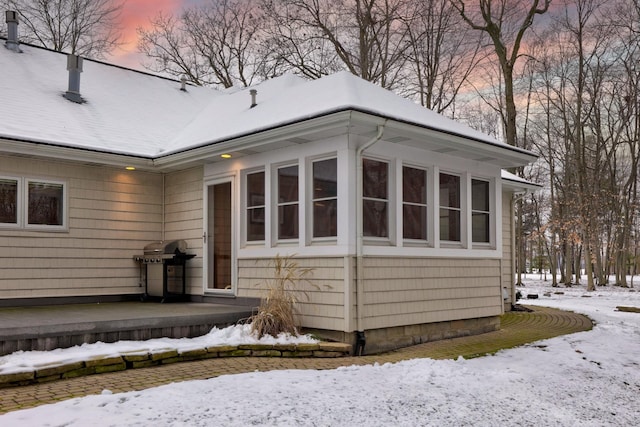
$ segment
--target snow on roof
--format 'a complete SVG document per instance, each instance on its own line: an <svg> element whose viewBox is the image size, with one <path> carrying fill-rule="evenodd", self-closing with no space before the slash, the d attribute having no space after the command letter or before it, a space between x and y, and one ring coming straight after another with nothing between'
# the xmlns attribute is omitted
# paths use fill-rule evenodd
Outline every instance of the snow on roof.
<svg viewBox="0 0 640 427"><path fill-rule="evenodd" d="M531 190L534 191L539 189L543 187L542 185L529 181L514 174L503 169L501 172L501 179L504 181L508 181L514 187L522 187L527 190Z"/></svg>
<svg viewBox="0 0 640 427"><path fill-rule="evenodd" d="M181 90L178 82L90 60L84 60L80 81L80 94L87 101L82 104L73 103L62 96L68 87L67 55L40 48L21 45L22 53L16 53L0 45L0 91L2 99L0 106L0 137L147 157L157 155L170 138L176 137L195 115L206 105L221 94L209 88L191 87L185 92Z"/></svg>
<svg viewBox="0 0 640 427"><path fill-rule="evenodd" d="M347 72L342 72L309 82L293 75L286 75L266 81L254 87L257 91L257 105L252 109L249 89L223 91L191 86L184 93L176 81L95 61L85 60L79 91L87 103L75 104L61 96L67 89L66 55L37 47L21 45L23 54L0 48L0 92L4 101L0 104L0 138L37 142L152 158L230 139L287 124L340 111L357 110L454 134L490 144L513 148L458 122L449 119Z"/></svg>

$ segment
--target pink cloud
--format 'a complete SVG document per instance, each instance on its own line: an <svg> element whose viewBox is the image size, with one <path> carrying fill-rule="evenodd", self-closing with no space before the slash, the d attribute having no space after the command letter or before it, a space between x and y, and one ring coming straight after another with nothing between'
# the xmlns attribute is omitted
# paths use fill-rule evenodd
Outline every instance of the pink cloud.
<svg viewBox="0 0 640 427"><path fill-rule="evenodd" d="M183 6L185 0L128 0L123 3L120 19L121 33L121 45L117 50L112 53L110 60L117 63L130 67L139 68L139 60L136 59L137 53L137 43L138 41L137 28L143 28L147 29L151 26L149 21L159 13L168 14L176 14Z"/></svg>

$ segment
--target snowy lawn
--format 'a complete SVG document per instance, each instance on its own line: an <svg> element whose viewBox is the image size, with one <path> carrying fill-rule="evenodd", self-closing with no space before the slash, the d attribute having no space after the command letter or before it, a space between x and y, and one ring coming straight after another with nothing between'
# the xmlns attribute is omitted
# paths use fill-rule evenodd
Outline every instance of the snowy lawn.
<svg viewBox="0 0 640 427"><path fill-rule="evenodd" d="M534 278L528 280L522 294L537 293L541 299L520 302L561 308L587 314L597 323L593 330L538 342L524 347L502 351L495 355L469 360L445 360L417 359L394 364L343 368L329 371L297 370L229 375L208 380L177 383L137 392L112 394L106 389L102 394L0 415L0 426L245 426L249 425L306 426L458 426L462 425L485 426L636 426L640 415L640 314L616 311L616 306L640 306L640 293L613 287L602 288L587 294L584 287L552 288Z"/></svg>

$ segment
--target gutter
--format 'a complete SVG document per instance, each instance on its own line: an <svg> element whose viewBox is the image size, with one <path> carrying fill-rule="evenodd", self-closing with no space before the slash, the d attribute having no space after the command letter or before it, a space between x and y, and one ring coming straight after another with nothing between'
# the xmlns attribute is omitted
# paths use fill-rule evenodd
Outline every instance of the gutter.
<svg viewBox="0 0 640 427"><path fill-rule="evenodd" d="M356 239L356 312L357 316L356 321L356 332L357 336L354 353L357 357L363 354L366 341L364 331L362 327L364 303L363 298L364 294L363 265L363 200L363 170L362 159L364 151L372 146L382 138L387 120L382 124L377 126L377 135L356 150L356 228L357 232Z"/></svg>

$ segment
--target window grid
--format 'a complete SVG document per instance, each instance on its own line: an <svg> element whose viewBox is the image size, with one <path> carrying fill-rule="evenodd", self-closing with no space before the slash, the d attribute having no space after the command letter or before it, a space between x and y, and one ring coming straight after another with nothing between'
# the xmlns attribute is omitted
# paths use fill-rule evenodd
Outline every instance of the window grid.
<svg viewBox="0 0 640 427"><path fill-rule="evenodd" d="M278 239L283 240L297 239L299 236L299 181L299 170L297 165L287 166L278 168L277 173L277 186L278 196L277 201L278 223Z"/></svg>
<svg viewBox="0 0 640 427"><path fill-rule="evenodd" d="M363 158L363 233L365 237L389 237L388 227L389 215L389 195L388 190L389 168L388 162Z"/></svg>
<svg viewBox="0 0 640 427"><path fill-rule="evenodd" d="M427 180L427 172L425 169L407 166L403 166L402 186L403 200L403 238L415 240L428 240L428 231Z"/></svg>
<svg viewBox="0 0 640 427"><path fill-rule="evenodd" d="M246 174L246 207L246 240L249 242L264 241L265 237L265 171L260 171Z"/></svg>
<svg viewBox="0 0 640 427"><path fill-rule="evenodd" d="M490 186L488 181L476 179L472 179L472 207L471 211L472 215L472 242L477 243L490 243L490 218L491 214L490 207Z"/></svg>
<svg viewBox="0 0 640 427"><path fill-rule="evenodd" d="M312 162L312 183L313 187L311 201L313 208L313 238L337 237L337 207L338 203L337 194L337 158L329 158Z"/></svg>
<svg viewBox="0 0 640 427"><path fill-rule="evenodd" d="M440 180L439 184L440 196L440 241L461 242L461 216L462 212L461 205L461 195L460 176L444 173L440 173Z"/></svg>

